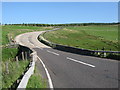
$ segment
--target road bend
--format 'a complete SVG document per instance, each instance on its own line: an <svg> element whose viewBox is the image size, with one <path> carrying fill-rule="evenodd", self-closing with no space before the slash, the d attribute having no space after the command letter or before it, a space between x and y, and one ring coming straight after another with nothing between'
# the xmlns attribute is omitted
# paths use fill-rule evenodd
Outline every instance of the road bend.
<svg viewBox="0 0 120 90"><path fill-rule="evenodd" d="M16 42L22 45L29 47L33 49L37 52L38 58L36 65L40 72L43 78L49 79L48 80L49 86L49 88L51 84L53 88L118 88L119 84L118 86L119 79L118 76L118 65L119 61L114 60L110 59L106 59L89 56L75 54L57 50L53 49L50 47L45 45L38 41L37 37L44 31L40 31L38 32L32 32L19 35L15 38ZM47 74L45 73L47 72ZM46 69L46 72L45 71Z"/></svg>

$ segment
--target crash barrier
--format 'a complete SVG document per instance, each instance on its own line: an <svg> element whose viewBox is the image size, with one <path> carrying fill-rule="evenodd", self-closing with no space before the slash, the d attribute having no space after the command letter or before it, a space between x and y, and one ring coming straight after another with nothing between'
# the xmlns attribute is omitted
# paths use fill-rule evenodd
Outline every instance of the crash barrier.
<svg viewBox="0 0 120 90"><path fill-rule="evenodd" d="M35 66L35 62L37 59L37 53L33 50L27 47L20 45L20 48L19 46L20 50L19 49L18 54L19 56L19 53L27 51L25 52L29 52L27 54L30 59L31 57L30 62L30 63L27 70L22 76L22 78L18 79L17 82L19 83L17 89L18 90L22 88L26 88L27 84L29 80L29 79L34 72ZM18 57L22 58L22 56L20 56ZM24 54L23 53L23 55L24 55Z"/></svg>
<svg viewBox="0 0 120 90"><path fill-rule="evenodd" d="M55 49L68 52L77 54L86 55L100 57L108 58L113 59L120 60L120 52L118 51L111 51L97 50L90 50L77 48L64 45L54 43L47 40L43 37L46 32L42 33L42 34L38 36L38 40L43 43Z"/></svg>
<svg viewBox="0 0 120 90"><path fill-rule="evenodd" d="M28 70L24 75L22 79L17 88L17 90L21 89L22 88L26 88L27 84L29 80L29 79L34 72L35 66L35 62L37 58L37 56L35 52L33 52L32 55L32 59L33 59L29 66L31 67L28 69Z"/></svg>

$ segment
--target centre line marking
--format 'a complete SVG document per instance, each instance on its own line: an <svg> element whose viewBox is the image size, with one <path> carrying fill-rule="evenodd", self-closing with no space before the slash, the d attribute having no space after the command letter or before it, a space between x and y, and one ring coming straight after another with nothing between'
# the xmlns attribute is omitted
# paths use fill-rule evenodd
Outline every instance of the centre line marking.
<svg viewBox="0 0 120 90"><path fill-rule="evenodd" d="M67 59L68 59L75 62L83 64L91 67L96 67L94 65L90 64L80 61L67 57Z"/></svg>
<svg viewBox="0 0 120 90"><path fill-rule="evenodd" d="M42 64L44 68L47 75L48 79L49 86L51 90L54 90L52 80L48 71L43 61L37 56L40 61Z"/></svg>
<svg viewBox="0 0 120 90"><path fill-rule="evenodd" d="M46 51L55 55L59 56L60 55L56 53L48 50Z"/></svg>
<svg viewBox="0 0 120 90"><path fill-rule="evenodd" d="M36 46L30 41L28 41L31 45L40 49L43 50L41 47L37 46Z"/></svg>
<svg viewBox="0 0 120 90"><path fill-rule="evenodd" d="M29 43L33 46L35 45L33 44L28 40Z"/></svg>
<svg viewBox="0 0 120 90"><path fill-rule="evenodd" d="M42 50L44 49L38 46L35 46L38 48Z"/></svg>

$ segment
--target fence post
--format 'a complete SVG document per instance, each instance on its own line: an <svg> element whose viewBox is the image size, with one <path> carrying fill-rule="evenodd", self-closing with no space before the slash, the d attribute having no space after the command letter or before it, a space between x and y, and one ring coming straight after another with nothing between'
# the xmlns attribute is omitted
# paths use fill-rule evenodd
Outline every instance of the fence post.
<svg viewBox="0 0 120 90"><path fill-rule="evenodd" d="M18 56L16 56L16 61L18 61Z"/></svg>
<svg viewBox="0 0 120 90"><path fill-rule="evenodd" d="M16 56L16 62L18 67L19 67L18 58L18 56Z"/></svg>
<svg viewBox="0 0 120 90"><path fill-rule="evenodd" d="M25 52L25 55L27 61L27 52Z"/></svg>
<svg viewBox="0 0 120 90"><path fill-rule="evenodd" d="M6 73L9 74L9 71L8 62L6 62Z"/></svg>
<svg viewBox="0 0 120 90"><path fill-rule="evenodd" d="M10 62L10 57L9 60Z"/></svg>
<svg viewBox="0 0 120 90"><path fill-rule="evenodd" d="M29 58L30 56L30 49L28 52Z"/></svg>
<svg viewBox="0 0 120 90"><path fill-rule="evenodd" d="M24 52L22 52L22 59L25 60L24 56Z"/></svg>

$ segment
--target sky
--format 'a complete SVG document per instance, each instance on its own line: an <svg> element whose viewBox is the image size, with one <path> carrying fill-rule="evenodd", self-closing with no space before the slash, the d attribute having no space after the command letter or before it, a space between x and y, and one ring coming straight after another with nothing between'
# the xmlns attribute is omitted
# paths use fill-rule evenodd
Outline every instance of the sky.
<svg viewBox="0 0 120 90"><path fill-rule="evenodd" d="M3 2L119 2L120 0L0 0Z"/></svg>
<svg viewBox="0 0 120 90"><path fill-rule="evenodd" d="M103 23L107 23L118 22L118 3L116 2L2 2L2 22L3 24L8 23L40 23L51 24L68 23Z"/></svg>

